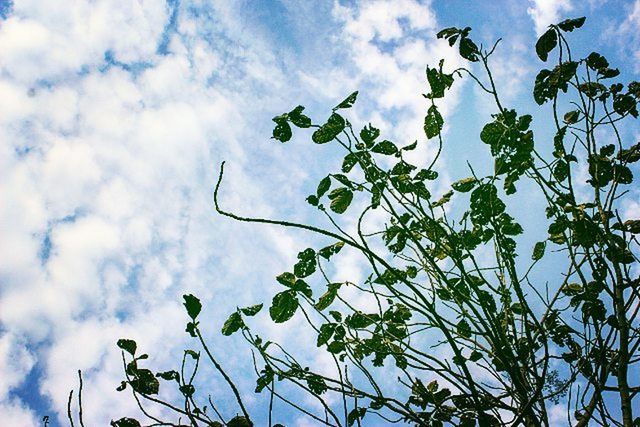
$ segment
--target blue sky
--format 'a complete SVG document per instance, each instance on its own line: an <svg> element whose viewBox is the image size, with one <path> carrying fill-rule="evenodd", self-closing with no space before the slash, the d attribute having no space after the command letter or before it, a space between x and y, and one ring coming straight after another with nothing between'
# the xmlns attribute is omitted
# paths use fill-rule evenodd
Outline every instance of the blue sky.
<svg viewBox="0 0 640 427"><path fill-rule="evenodd" d="M265 399L252 393L253 383L246 345L236 338L224 338L217 332L233 307L270 299L278 287L272 278L290 266L297 252L316 239L296 232L236 223L214 214L211 193L221 160L228 161L223 196L225 205L235 211L307 222L321 222L304 200L327 170L336 166L339 158L327 147L312 147L302 135L284 146L271 140L272 117L302 103L319 122L331 107L356 89L360 98L349 119L354 123L374 122L387 138L404 143L426 140L421 129L426 108L424 68L444 58L448 68L463 65L462 59L433 35L444 26L472 26L475 40L487 43L503 37L496 59L498 85L507 103L525 112L534 111L529 94L539 64L532 51L536 38L548 25L568 17L587 16L587 23L574 38L577 51L600 51L630 80L640 78L640 0L630 1L391 1L267 1L141 0L52 2L0 0L0 355L0 414L6 425L37 426L43 415L50 415L53 424L64 421L67 391L75 386L76 369L85 371L85 416L89 425L104 425L111 418L137 413L131 398L114 391L122 376L115 340L126 335L151 352L153 366L173 368L183 346L195 346L183 332L185 317L180 302L182 294L193 293L203 298L206 329L225 364L240 383L252 408L263 414ZM462 157L481 170L491 164L477 134L492 112L490 103L468 82L456 82L451 96L440 105L447 123L447 142L441 168L443 192L447 183L469 175ZM266 321L256 326L264 333L302 349L314 341L295 324L275 329ZM543 225L527 206L541 202L528 194L521 195L514 214L533 229ZM354 279L363 275L359 261L346 257L336 265L336 274ZM640 212L638 192L634 189L624 208L630 217ZM427 163L435 148L425 143L417 152L415 160ZM284 409L279 421L291 425L310 425ZM548 130L534 122L538 143L549 139ZM626 129L628 138L639 138L638 126Z"/></svg>

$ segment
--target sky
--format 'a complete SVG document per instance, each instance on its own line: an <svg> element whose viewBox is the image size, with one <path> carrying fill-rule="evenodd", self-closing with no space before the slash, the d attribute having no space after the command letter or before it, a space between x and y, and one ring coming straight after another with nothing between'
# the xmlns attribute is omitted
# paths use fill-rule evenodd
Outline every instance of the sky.
<svg viewBox="0 0 640 427"><path fill-rule="evenodd" d="M180 296L190 292L203 299L203 329L223 363L237 380L252 410L264 414L265 396L253 395L254 378L245 342L219 335L220 326L235 307L269 300L279 287L273 278L292 264L298 251L319 239L299 232L235 222L214 213L212 193L221 161L227 161L221 198L225 207L234 212L313 223L322 221L304 200L328 169L340 163L329 147L314 147L303 133L285 145L270 139L274 117L301 103L318 122L351 91L361 92L349 119L354 123L374 123L387 138L404 143L425 139L421 124L428 106L421 94L428 91L424 70L444 58L448 70L466 64L434 33L447 26L472 27L473 39L488 44L502 37L495 59L497 83L506 103L528 112L533 81L540 64L533 53L535 41L548 25L569 17L587 16L586 24L574 39L577 50L602 52L629 80L640 79L640 1L512 0L490 2L397 0L393 1L340 1L72 0L66 1L0 0L0 417L7 426L36 426L48 414L51 426L65 425L68 390L77 387L77 369L84 371L84 412L87 425L106 425L109 420L138 413L130 395L114 391L123 376L116 340L124 336L136 339L154 367L174 368L183 348L197 347L184 332L185 316ZM446 123L447 142L441 172L446 183L465 176L464 156L483 169L489 157L478 140L480 127L495 110L471 83L459 80L441 107ZM278 329L259 316L262 332L300 349L315 343L296 323ZM353 279L363 275L362 265L348 257L338 263L336 274ZM304 426L309 421L282 409L281 423ZM629 216L640 210L638 190L633 189L625 207ZM434 147L424 143L416 154L425 163L434 153ZM515 215L536 225L525 201ZM214 396L222 386L217 379L209 380ZM637 139L638 128L627 131Z"/></svg>

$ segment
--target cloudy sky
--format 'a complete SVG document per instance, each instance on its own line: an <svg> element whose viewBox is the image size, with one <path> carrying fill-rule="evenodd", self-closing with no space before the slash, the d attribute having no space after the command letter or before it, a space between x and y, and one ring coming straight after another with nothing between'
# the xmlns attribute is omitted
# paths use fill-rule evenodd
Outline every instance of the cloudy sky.
<svg viewBox="0 0 640 427"><path fill-rule="evenodd" d="M227 172L221 196L226 207L241 213L306 222L319 220L304 198L337 159L330 149L313 147L303 134L285 145L271 141L272 117L301 104L320 122L331 107L355 90L360 90L359 101L349 117L353 123L375 123L387 138L406 143L425 139L421 129L426 108L424 68L444 57L448 69L464 64L434 33L446 26L472 26L475 39L486 44L504 38L495 59L499 87L508 103L527 111L533 79L540 65L532 54L535 41L547 25L568 17L587 16L587 23L575 41L579 49L600 51L630 79L640 78L640 1L510 0L492 2L392 0L384 1L32 0L0 0L0 415L3 425L24 426L40 425L43 415L51 416L51 426L65 423L67 391L76 386L76 370L85 372L84 408L87 425L104 425L112 418L137 414L131 396L114 391L122 376L116 340L124 336L135 338L157 368L174 369L182 348L195 345L184 333L185 318L180 295L193 292L204 300L203 327L221 358L245 392L251 408L260 412L266 400L252 393L254 380L246 346L239 339L222 337L217 331L234 307L266 300L277 291L274 276L285 270L310 238L300 233L233 222L214 213L211 193L221 160L227 160ZM443 106L449 137L442 170L446 180L464 174L459 157L476 155L479 125L491 114L490 105L469 83L459 82ZM313 339L296 332L296 325L274 330L264 321L263 330L280 340L303 347ZM345 261L338 269L352 279L359 274L358 266ZM283 414L281 423L305 425L296 415ZM425 162L434 151L426 145L419 152ZM210 380L214 396L220 384Z"/></svg>

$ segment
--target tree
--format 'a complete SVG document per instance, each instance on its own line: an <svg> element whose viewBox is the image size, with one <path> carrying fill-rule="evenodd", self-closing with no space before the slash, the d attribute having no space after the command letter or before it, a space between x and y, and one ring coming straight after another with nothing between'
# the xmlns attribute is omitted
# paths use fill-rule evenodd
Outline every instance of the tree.
<svg viewBox="0 0 640 427"><path fill-rule="evenodd" d="M224 210L219 199L224 163L215 190L215 208L221 214L240 221L302 229L328 238L327 247L302 249L294 266L275 278L284 287L269 304L269 315L275 323L284 323L297 313L317 338L317 346L336 362L333 374L306 365L280 344L261 338L252 331L249 320L263 308L263 304L235 309L222 328L223 335L241 333L251 348L257 375L256 392L270 393L269 426L276 398L324 425L359 425L376 422L431 426L550 425L549 407L562 401L567 411L567 423L640 426L639 400L640 288L637 276L639 219L623 220L619 211L633 181L632 164L640 160L640 145L624 142L620 129L630 116L637 119L640 83L621 84L614 79L621 73L596 51L576 60L566 37L585 23L584 17L551 25L535 44L536 55L546 64L553 53L558 60L537 74L532 92L534 101L545 111L555 134L552 144L534 138L531 115L519 113L503 104L495 85L490 59L498 43L487 49L470 39L470 28L445 28L437 36L458 47L461 56L477 66L445 72L443 65L425 70L430 92L424 95L429 105L423 126L427 139L438 146L436 157L423 168L408 162L407 155L418 143L403 145L381 138L380 131L370 124L358 130L342 115L357 102L357 91L333 108L327 120L320 125L304 114L303 105L274 118L273 139L285 143L292 139L292 127L309 130L314 144L332 144L345 153L341 169L326 175L306 200L334 225L331 229L279 220L245 217ZM190 425L245 426L255 424L233 382L209 348L197 318L203 306L196 296L184 295L184 304L190 319L185 331L199 341L207 361L219 371L239 407L233 419L218 412L214 403L198 400L193 381L202 354L185 350L181 371L154 372L139 365L148 355L139 355L134 340L120 339L126 378L118 389L130 388L144 413L144 402L164 406ZM480 130L480 140L487 145L495 162L493 172L481 177L469 166L470 176L455 182L440 198L432 196L443 139L443 119L437 105L458 78L470 77L495 104L493 119ZM547 206L537 206L550 224L531 249L518 240L524 229L506 208L524 182L543 196ZM367 260L370 275L362 283L333 281L329 265L347 249ZM551 257L565 269L544 284L532 278L544 257ZM183 400L179 405L156 398L161 381L175 382ZM348 290L373 303L366 311L344 294ZM340 226L337 216L350 216L357 224L352 233ZM301 392L314 399L322 409L319 414L305 407ZM111 423L118 427L142 425L136 419L123 418ZM385 219L383 228L375 229L369 217L374 212ZM145 414L156 424L179 425ZM398 379L392 387L386 379L391 371ZM589 177L586 183L580 183L581 170ZM293 387L298 391L293 398L285 392Z"/></svg>

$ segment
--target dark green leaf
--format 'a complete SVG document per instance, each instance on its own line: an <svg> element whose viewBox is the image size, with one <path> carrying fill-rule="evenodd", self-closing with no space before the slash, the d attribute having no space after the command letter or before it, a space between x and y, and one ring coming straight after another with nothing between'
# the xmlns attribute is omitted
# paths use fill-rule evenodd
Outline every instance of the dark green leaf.
<svg viewBox="0 0 640 427"><path fill-rule="evenodd" d="M291 122L296 126L300 128L309 128L311 125L311 119L302 113L305 107L301 106L297 106L295 109L288 113L288 117Z"/></svg>
<svg viewBox="0 0 640 427"><path fill-rule="evenodd" d="M344 246L344 242L340 241L321 249L318 253L319 255L328 260L329 260L331 256L337 254Z"/></svg>
<svg viewBox="0 0 640 427"><path fill-rule="evenodd" d="M330 208L333 212L340 214L344 213L347 209L351 203L353 198L353 192L345 187L341 187L332 191L328 196L331 201Z"/></svg>
<svg viewBox="0 0 640 427"><path fill-rule="evenodd" d="M627 166L619 165L613 165L613 181L622 184L631 184L633 181L633 175L631 171Z"/></svg>
<svg viewBox="0 0 640 427"><path fill-rule="evenodd" d="M338 113L333 113L329 118L327 122L319 128L313 133L312 138L313 142L319 144L323 144L331 141L343 131L345 126L345 120Z"/></svg>
<svg viewBox="0 0 640 427"><path fill-rule="evenodd" d="M332 304L336 297L338 293L341 283L330 283L328 286L328 290L319 298L315 305L316 309L321 311L327 308Z"/></svg>
<svg viewBox="0 0 640 427"><path fill-rule="evenodd" d="M460 40L459 49L460 55L464 58L472 62L476 62L480 59L478 57L479 51L477 45L473 41L467 37L462 37Z"/></svg>
<svg viewBox="0 0 640 427"><path fill-rule="evenodd" d="M243 308L241 308L241 312L246 316L254 316L258 313L260 312L263 307L263 303Z"/></svg>
<svg viewBox="0 0 640 427"><path fill-rule="evenodd" d="M246 417L237 415L239 416L234 417L226 423L227 427L253 427L253 424Z"/></svg>
<svg viewBox="0 0 640 427"><path fill-rule="evenodd" d="M474 177L470 177L455 182L452 184L452 188L457 191L465 193L473 189L473 188L478 182Z"/></svg>
<svg viewBox="0 0 640 427"><path fill-rule="evenodd" d="M603 69L608 68L609 64L605 57L596 52L591 52L586 59L586 63L588 67L596 71Z"/></svg>
<svg viewBox="0 0 640 427"><path fill-rule="evenodd" d="M117 342L117 346L123 350L127 351L129 353L133 356L134 356L137 348L137 344L134 340L126 339L119 339Z"/></svg>
<svg viewBox="0 0 640 427"><path fill-rule="evenodd" d="M290 140L292 136L292 131L290 126L287 121L286 115L274 117L273 121L277 124L273 131L272 137L275 139L280 141L284 143Z"/></svg>
<svg viewBox="0 0 640 427"><path fill-rule="evenodd" d="M281 323L290 319L295 313L298 307L299 303L294 290L288 290L279 293L274 296L269 312L273 321L277 323Z"/></svg>
<svg viewBox="0 0 640 427"><path fill-rule="evenodd" d="M183 296L185 302L183 304L187 310L187 314L194 320L196 319L200 312L202 308L200 301L198 298L191 294L187 294Z"/></svg>
<svg viewBox="0 0 640 427"><path fill-rule="evenodd" d="M271 385L274 379L274 372L271 367L267 365L261 372L262 373L258 378L256 384L255 393L259 393L265 388Z"/></svg>
<svg viewBox="0 0 640 427"><path fill-rule="evenodd" d="M147 395L153 395L158 393L159 387L159 382L150 370L146 369L137 369L134 378L130 382L131 386L136 392Z"/></svg>
<svg viewBox="0 0 640 427"><path fill-rule="evenodd" d="M356 91L351 94L344 100L333 109L340 109L351 108L355 102L358 94L358 91Z"/></svg>
<svg viewBox="0 0 640 427"><path fill-rule="evenodd" d="M156 377L158 377L168 381L174 380L179 381L180 376L178 372L173 370L169 371L156 373Z"/></svg>
<svg viewBox="0 0 640 427"><path fill-rule="evenodd" d="M350 411L347 418L348 424L348 426L353 426L356 422L357 421L363 419L366 414L367 410L367 408L361 407L360 408L356 408Z"/></svg>
<svg viewBox="0 0 640 427"><path fill-rule="evenodd" d="M440 63L440 69L431 68L427 67L427 72L426 70L427 78L431 91L431 93L426 97L432 99L444 97L445 90L450 88L454 82L453 75L444 73L442 71L442 60Z"/></svg>
<svg viewBox="0 0 640 427"><path fill-rule="evenodd" d="M456 330L459 335L466 338L470 338L472 333L471 328L468 322L464 319L463 319L458 322L458 323L456 327Z"/></svg>
<svg viewBox="0 0 640 427"><path fill-rule="evenodd" d="M391 141L385 140L383 140L374 146L371 150L372 152L387 155L392 155L397 153L398 149L395 144L394 145Z"/></svg>
<svg viewBox="0 0 640 427"><path fill-rule="evenodd" d="M360 329L365 328L369 326L375 322L375 315L365 314L360 312L356 312L349 316L345 320L345 324L351 328Z"/></svg>
<svg viewBox="0 0 640 427"><path fill-rule="evenodd" d="M360 133L360 137L367 146L368 147L372 146L374 142L380 134L380 130L376 128L369 124L363 128Z"/></svg>
<svg viewBox="0 0 640 427"><path fill-rule="evenodd" d="M567 112L564 116L563 121L567 124L573 124L577 123L580 115L580 112L577 110Z"/></svg>
<svg viewBox="0 0 640 427"><path fill-rule="evenodd" d="M586 18L584 17L578 17L580 18L568 19L563 21L558 24L558 27L564 31L569 32L570 32L581 27L584 23Z"/></svg>
<svg viewBox="0 0 640 427"><path fill-rule="evenodd" d="M438 135L442 130L444 122L442 116L433 104L429 109L426 116L425 115L424 130L426 135L429 139L434 137Z"/></svg>
<svg viewBox="0 0 640 427"><path fill-rule="evenodd" d="M628 163L632 163L637 162L640 158L640 143L639 143L632 146L628 149L624 149L620 151L618 156L621 161Z"/></svg>
<svg viewBox="0 0 640 427"><path fill-rule="evenodd" d="M285 272L276 277L276 280L281 284L288 287L293 287L295 283L296 279L295 275L289 272Z"/></svg>
<svg viewBox="0 0 640 427"><path fill-rule="evenodd" d="M111 421L110 425L113 427L141 427L141 426L140 422L135 419L127 417L123 417L115 421Z"/></svg>
<svg viewBox="0 0 640 427"><path fill-rule="evenodd" d="M546 245L546 241L540 241L542 242L537 242L534 247L532 257L533 260L536 261L540 259L544 256Z"/></svg>
<svg viewBox="0 0 640 427"><path fill-rule="evenodd" d="M358 162L359 158L359 153L361 152L351 152L345 156L343 161L342 168L341 167L342 172L346 173L350 172L353 168Z"/></svg>
<svg viewBox="0 0 640 427"><path fill-rule="evenodd" d="M312 248L308 248L298 254L298 262L294 266L294 273L296 277L302 278L306 277L314 273L316 269L316 253Z"/></svg>
<svg viewBox="0 0 640 427"><path fill-rule="evenodd" d="M197 360L198 360L200 356L199 352L189 349L185 350L184 351L185 355L189 355L192 359Z"/></svg>
<svg viewBox="0 0 640 427"><path fill-rule="evenodd" d="M318 185L316 193L317 198L319 198L323 196L329 189L331 185L331 181L329 176L328 176L324 178L323 178Z"/></svg>
<svg viewBox="0 0 640 427"><path fill-rule="evenodd" d="M229 317L225 322L223 326L221 331L223 335L227 336L231 335L245 326L244 322L239 312L235 311L237 312L232 313Z"/></svg>
<svg viewBox="0 0 640 427"><path fill-rule="evenodd" d="M195 387L191 384L184 384L179 387L179 391L187 398L188 398L192 397L195 392Z"/></svg>
<svg viewBox="0 0 640 427"><path fill-rule="evenodd" d="M548 54L557 46L558 39L556 30L553 28L549 28L538 40L535 47L537 55L541 60L546 62L548 58Z"/></svg>

